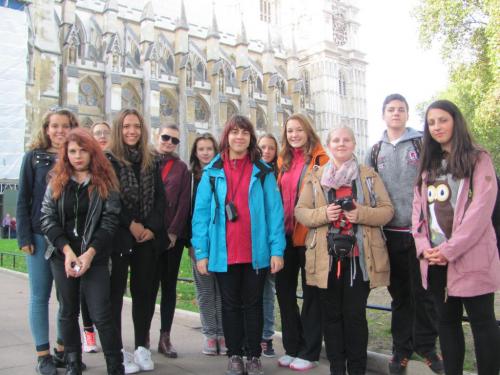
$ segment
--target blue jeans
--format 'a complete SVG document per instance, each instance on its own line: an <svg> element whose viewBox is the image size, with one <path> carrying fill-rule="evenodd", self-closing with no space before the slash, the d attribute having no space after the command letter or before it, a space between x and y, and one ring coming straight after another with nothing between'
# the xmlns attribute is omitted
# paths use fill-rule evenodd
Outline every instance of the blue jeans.
<svg viewBox="0 0 500 375"><path fill-rule="evenodd" d="M29 321L31 330L37 351L42 351L49 350L49 320L48 316L49 310L49 303L53 281L53 276L51 271L49 262L44 257L47 245L43 235L37 234L33 234L34 246L34 254L27 256L27 264L30 288ZM59 319L57 319L57 332L60 333L59 324ZM57 342L62 343L62 340L58 338Z"/></svg>
<svg viewBox="0 0 500 375"><path fill-rule="evenodd" d="M263 297L263 325L262 340L268 340L272 338L275 332L274 329L275 318L274 314L275 296L275 275L269 272L267 275L264 286Z"/></svg>

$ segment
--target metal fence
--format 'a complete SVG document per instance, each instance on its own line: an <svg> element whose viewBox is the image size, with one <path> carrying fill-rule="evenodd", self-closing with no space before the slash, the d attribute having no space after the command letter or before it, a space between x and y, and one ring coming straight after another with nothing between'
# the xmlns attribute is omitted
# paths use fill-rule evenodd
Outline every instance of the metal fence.
<svg viewBox="0 0 500 375"><path fill-rule="evenodd" d="M0 267L4 267L4 262L6 257L13 257L12 263L12 267L15 271L16 267L16 264L19 264L19 261L15 262L18 258L25 259L27 254L14 253L8 252L0 252ZM391 312L391 306L383 306L379 305L367 304L367 308L369 309L388 312ZM189 283L193 283L194 281L192 278L178 277L178 281L180 281ZM463 316L461 321L469 322L469 318L467 316ZM298 293L296 298L303 299L302 294ZM497 320L497 323L500 327L500 320Z"/></svg>

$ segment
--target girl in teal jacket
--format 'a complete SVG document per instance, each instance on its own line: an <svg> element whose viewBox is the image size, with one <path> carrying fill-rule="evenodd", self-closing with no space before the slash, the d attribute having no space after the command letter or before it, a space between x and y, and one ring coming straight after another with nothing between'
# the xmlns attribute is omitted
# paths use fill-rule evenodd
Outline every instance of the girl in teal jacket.
<svg viewBox="0 0 500 375"><path fill-rule="evenodd" d="M226 124L221 140L221 152L205 169L198 187L192 223L192 245L195 251L198 271L202 274L214 271L221 290L223 323L229 359L227 374L232 375L244 374L245 368L242 358L245 337L248 351L247 355L246 372L250 375L262 374L260 337L262 330L262 302L264 281L268 272L275 273L282 269L285 240L283 208L280 195L272 169L261 160L253 124L244 116L233 116Z"/></svg>

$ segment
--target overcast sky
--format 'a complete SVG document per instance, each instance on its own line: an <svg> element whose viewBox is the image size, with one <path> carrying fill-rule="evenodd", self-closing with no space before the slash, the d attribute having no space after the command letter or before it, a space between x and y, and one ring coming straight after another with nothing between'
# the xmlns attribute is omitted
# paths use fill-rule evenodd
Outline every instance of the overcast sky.
<svg viewBox="0 0 500 375"><path fill-rule="evenodd" d="M446 67L441 60L437 51L425 51L420 46L418 38L418 27L417 23L410 13L418 0L360 0L361 48L365 52L368 63L367 72L367 88L368 122L371 144L379 139L381 132L385 127L381 119L381 107L383 100L388 94L397 92L403 94L408 100L410 107L410 126L421 129L420 119L415 110L416 105L431 98L446 87L448 72Z"/></svg>

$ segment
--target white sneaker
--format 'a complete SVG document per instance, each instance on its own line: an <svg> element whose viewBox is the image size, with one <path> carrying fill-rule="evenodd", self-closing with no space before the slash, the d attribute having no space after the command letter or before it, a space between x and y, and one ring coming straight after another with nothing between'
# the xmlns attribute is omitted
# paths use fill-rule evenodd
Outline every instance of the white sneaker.
<svg viewBox="0 0 500 375"><path fill-rule="evenodd" d="M140 346L135 350L134 355L134 361L139 367L141 371L153 371L154 369L154 363L151 358L151 351L145 348L145 347Z"/></svg>
<svg viewBox="0 0 500 375"><path fill-rule="evenodd" d="M140 370L139 366L134 362L134 355L131 353L127 352L122 349L124 361L123 362L124 369L125 374L131 374L138 373Z"/></svg>
<svg viewBox="0 0 500 375"><path fill-rule="evenodd" d="M289 366L292 369L298 371L304 371L309 370L317 366L319 362L315 361L310 361L296 357L293 361Z"/></svg>
<svg viewBox="0 0 500 375"><path fill-rule="evenodd" d="M278 365L281 367L289 367L291 363L295 360L295 357L292 357L288 355L282 355L278 360Z"/></svg>

